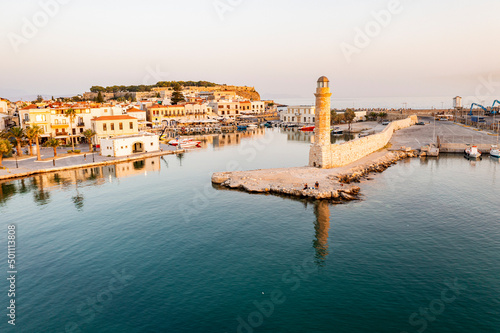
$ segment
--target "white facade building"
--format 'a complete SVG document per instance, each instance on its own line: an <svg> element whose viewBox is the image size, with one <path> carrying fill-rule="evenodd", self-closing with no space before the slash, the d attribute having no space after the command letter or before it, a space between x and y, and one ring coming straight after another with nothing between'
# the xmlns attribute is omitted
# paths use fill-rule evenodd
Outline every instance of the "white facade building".
<svg viewBox="0 0 500 333"><path fill-rule="evenodd" d="M460 108L462 108L462 97L458 96L454 98L453 99L453 106L455 109Z"/></svg>
<svg viewBox="0 0 500 333"><path fill-rule="evenodd" d="M252 101L251 103L251 107L252 113L256 114L260 114L265 113L265 102L261 101Z"/></svg>
<svg viewBox="0 0 500 333"><path fill-rule="evenodd" d="M315 106L288 106L287 109L280 112L280 121L287 123L291 123L301 125L314 125L315 121Z"/></svg>
<svg viewBox="0 0 500 333"><path fill-rule="evenodd" d="M118 157L127 156L139 153L155 152L160 150L159 143L159 136L147 133L141 133L137 135L120 136L108 139L100 139L101 149L101 156L107 156Z"/></svg>

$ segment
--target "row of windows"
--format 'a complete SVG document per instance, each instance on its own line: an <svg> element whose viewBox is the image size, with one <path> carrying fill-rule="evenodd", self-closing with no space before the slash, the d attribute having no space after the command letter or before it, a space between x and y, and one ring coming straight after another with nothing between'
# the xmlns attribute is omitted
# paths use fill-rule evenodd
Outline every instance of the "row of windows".
<svg viewBox="0 0 500 333"><path fill-rule="evenodd" d="M110 130L113 131L115 130L115 125L116 124L112 123L110 125ZM107 131L107 127L108 127L106 123L103 123L103 131ZM123 130L123 124L121 121L119 124L119 130ZM135 128L133 126L133 122L129 122L129 128L131 129Z"/></svg>

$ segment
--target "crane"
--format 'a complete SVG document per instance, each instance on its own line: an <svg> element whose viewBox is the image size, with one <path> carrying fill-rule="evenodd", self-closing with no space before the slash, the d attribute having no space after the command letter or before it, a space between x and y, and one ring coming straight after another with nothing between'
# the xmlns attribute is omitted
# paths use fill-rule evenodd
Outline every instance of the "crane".
<svg viewBox="0 0 500 333"><path fill-rule="evenodd" d="M493 102L493 103L491 111L494 115L495 114L498 112L494 111L494 107L496 103L499 104L500 104L500 101L496 100Z"/></svg>
<svg viewBox="0 0 500 333"><path fill-rule="evenodd" d="M486 112L488 112L487 108L485 108L485 107L481 105L476 103L472 103L469 115L471 116L473 115L472 111L475 105L476 106L477 106L484 110Z"/></svg>

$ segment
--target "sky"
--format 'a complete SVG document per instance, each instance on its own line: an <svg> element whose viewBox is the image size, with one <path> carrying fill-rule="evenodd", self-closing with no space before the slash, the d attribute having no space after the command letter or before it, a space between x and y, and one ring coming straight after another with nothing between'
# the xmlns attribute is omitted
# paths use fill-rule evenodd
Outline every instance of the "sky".
<svg viewBox="0 0 500 333"><path fill-rule="evenodd" d="M500 45L498 41L500 4L499 0L382 0L182 0L145 0L141 1L121 0L27 0L11 1L1 0L0 9L0 96L14 100L36 95L57 96L82 94L92 86L153 84L159 81L184 80L203 80L226 84L254 86L263 98L310 98L314 92L317 78L323 75L330 77L334 98L410 97L437 96L466 96L483 95L500 97Z"/></svg>

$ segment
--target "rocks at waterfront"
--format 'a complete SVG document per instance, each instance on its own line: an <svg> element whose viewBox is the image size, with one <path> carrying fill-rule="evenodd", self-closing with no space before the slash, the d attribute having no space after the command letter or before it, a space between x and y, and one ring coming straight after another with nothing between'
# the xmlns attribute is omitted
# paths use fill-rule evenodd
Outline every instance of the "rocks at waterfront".
<svg viewBox="0 0 500 333"><path fill-rule="evenodd" d="M370 173L380 173L384 171L391 166L395 164L399 161L406 158L411 158L419 156L415 151L396 151L388 154L383 158L373 163L356 168L350 171L349 173L336 176L339 182L344 184L357 183L361 182L362 179L369 180L373 178L367 177Z"/></svg>
<svg viewBox="0 0 500 333"><path fill-rule="evenodd" d="M416 157L416 153L412 151L403 151L401 152L390 152L378 159L369 163L354 167L343 173L344 169L320 169L308 167L231 172L214 173L212 177L212 183L227 189L240 190L252 193L269 193L292 196L317 200L329 200L338 203L360 199L361 187L350 185L352 183L359 183L363 179L368 180L367 174L382 172L392 165L405 158ZM314 187L315 181L319 182L319 188ZM303 188L308 184L307 189Z"/></svg>

